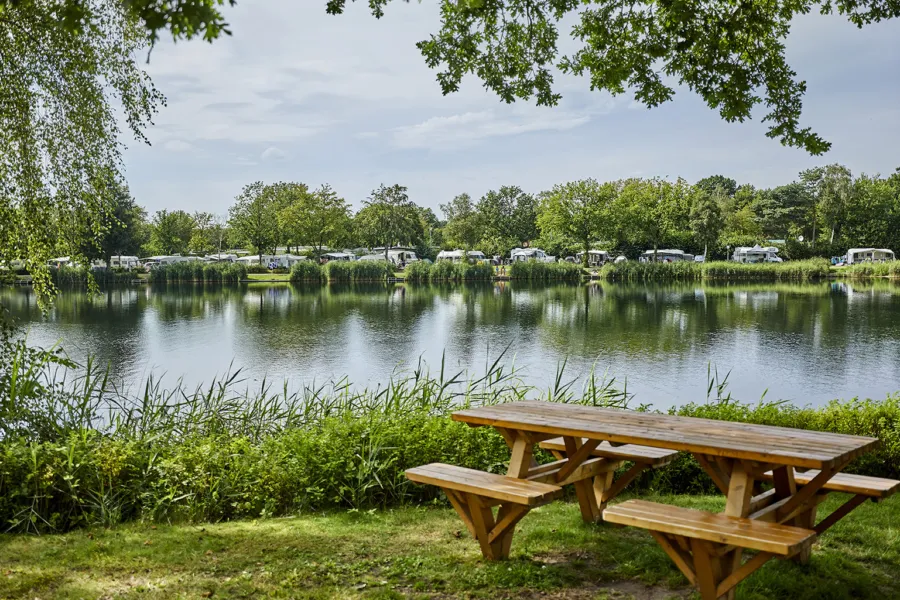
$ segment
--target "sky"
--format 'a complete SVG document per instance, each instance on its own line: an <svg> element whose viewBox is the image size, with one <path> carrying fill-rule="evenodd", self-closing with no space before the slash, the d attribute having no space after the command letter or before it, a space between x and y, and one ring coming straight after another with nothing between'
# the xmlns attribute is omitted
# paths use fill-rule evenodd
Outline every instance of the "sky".
<svg viewBox="0 0 900 600"><path fill-rule="evenodd" d="M900 20L858 29L839 16L805 15L795 22L787 44L789 63L808 84L802 122L834 144L826 156L814 157L765 137L766 125L758 121L730 125L689 90L680 89L672 102L651 110L636 104L628 93L617 97L590 91L587 79L559 75L556 83L564 101L548 109L523 100L508 106L473 77L465 80L459 93L445 96L414 44L439 28L438 1L391 3L383 20L373 19L365 2L350 3L344 16L326 15L325 0L246 0L224 12L234 34L210 44L200 41L157 44L145 69L168 100L147 132L151 146L127 139L126 173L133 196L151 212L165 208L225 214L243 186L255 181L299 181L314 187L327 183L356 208L380 183L407 185L411 201L435 209L464 191L476 198L503 185L517 185L534 194L561 182L591 177L604 181L630 177L683 177L689 181L719 173L763 188L791 182L802 169L839 161L855 173L888 174L900 165Z"/></svg>

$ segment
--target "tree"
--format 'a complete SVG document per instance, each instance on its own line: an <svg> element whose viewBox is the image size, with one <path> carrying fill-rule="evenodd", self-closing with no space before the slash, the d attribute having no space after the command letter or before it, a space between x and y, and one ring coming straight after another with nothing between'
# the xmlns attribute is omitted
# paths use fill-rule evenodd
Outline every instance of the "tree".
<svg viewBox="0 0 900 600"><path fill-rule="evenodd" d="M400 245L416 246L423 238L423 227L418 207L409 200L406 187L395 185L388 187L381 184L364 203L364 206L355 217L355 225L360 236L371 246L383 245L385 260L388 260L390 248Z"/></svg>
<svg viewBox="0 0 900 600"><path fill-rule="evenodd" d="M208 212L197 211L192 216L194 224L192 235L189 244L189 251L200 254L208 254L217 248L217 238L219 237L215 220L215 215Z"/></svg>
<svg viewBox="0 0 900 600"><path fill-rule="evenodd" d="M769 109L763 120L770 123L767 136L817 155L829 150L831 144L799 123L806 84L798 79L785 58L785 44L794 18L819 6L824 13L836 9L858 27L900 16L900 4L894 0L833 0L735 4L727 0L637 3L627 0L441 0L442 29L417 45L429 67L441 69L437 77L444 95L458 90L465 75L475 75L506 102L536 97L538 105L556 105L561 97L554 85L553 68L559 68L563 73L589 76L591 89L620 94L633 89L635 99L651 108L673 99L678 84L695 92L726 121L746 121L761 102ZM577 50L563 56L558 46L560 23L576 20L570 31ZM343 12L347 0L327 0L327 10L334 15ZM369 0L374 16L381 17L389 0Z"/></svg>
<svg viewBox="0 0 900 600"><path fill-rule="evenodd" d="M164 255L181 254L188 250L194 231L194 219L186 212L182 210L171 211L161 210L155 213L152 224L150 244L154 251Z"/></svg>
<svg viewBox="0 0 900 600"><path fill-rule="evenodd" d="M813 204L814 200L804 185L798 182L794 182L789 184L771 189L758 192L753 202L753 209L756 214L764 236L770 239L786 239L802 235L806 238L811 237L812 221L815 213Z"/></svg>
<svg viewBox="0 0 900 600"><path fill-rule="evenodd" d="M721 188L721 192L728 196L734 196L738 188L737 182L733 179L720 175L714 175L701 179L696 183L696 187L712 195L716 194L717 188Z"/></svg>
<svg viewBox="0 0 900 600"><path fill-rule="evenodd" d="M582 263L587 268L589 255L593 242L604 235L612 232L611 221L611 207L616 195L615 187L611 184L601 184L591 178L555 186L552 190L544 194L539 204L537 222L542 235L556 236L561 238L573 247L580 247L583 252Z"/></svg>
<svg viewBox="0 0 900 600"><path fill-rule="evenodd" d="M717 197L703 189L698 189L694 196L690 212L690 224L691 230L697 240L704 245L704 257L708 257L708 249L709 245L715 246L721 233L724 223L720 205ZM715 190L721 196L726 193L724 189L720 187Z"/></svg>
<svg viewBox="0 0 900 600"><path fill-rule="evenodd" d="M69 252L76 256L89 244L83 239L72 239L74 221L92 225L79 233L101 244L106 216L114 212L114 190L108 182L121 180L122 124L140 141L145 141L142 132L163 99L139 64L138 54L146 45L146 32L134 23L121 0L102 0L34 2L29 0L0 0L0 212L4 218L1 254L26 260L40 301L48 299L53 287L46 263L61 240L71 240ZM79 27L60 26L70 11L80 12Z"/></svg>
<svg viewBox="0 0 900 600"><path fill-rule="evenodd" d="M614 211L621 215L624 230L629 241L636 244L649 244L654 251L654 260L661 243L673 235L677 221L675 204L680 194L675 185L659 179L648 180L638 179L630 179L619 183L619 192L616 198Z"/></svg>
<svg viewBox="0 0 900 600"><path fill-rule="evenodd" d="M845 216L846 208L851 201L853 192L853 185L852 174L847 167L837 164L807 170L801 173L800 177L815 200L817 218L830 232L829 242L833 243L836 235L840 234L840 227Z"/></svg>
<svg viewBox="0 0 900 600"><path fill-rule="evenodd" d="M145 210L134 202L126 185L120 182L109 183L111 201L101 208L99 215L86 211L74 215L73 226L66 236L61 237L58 252L66 255L73 248L77 249L76 254L92 262L98 260L110 266L112 256L125 255L137 255L149 238L149 233Z"/></svg>
<svg viewBox="0 0 900 600"><path fill-rule="evenodd" d="M479 201L476 207L480 219L481 237L480 244L488 253L504 255L513 248L537 238L536 207L535 199L516 186L503 186L499 190L486 193Z"/></svg>
<svg viewBox="0 0 900 600"><path fill-rule="evenodd" d="M444 214L446 221L443 232L444 243L449 249L460 248L467 250L473 250L482 236L480 219L470 195L463 193L453 198L449 203L440 205L440 209Z"/></svg>
<svg viewBox="0 0 900 600"><path fill-rule="evenodd" d="M311 193L304 184L293 184L286 192L285 205L278 214L279 223L287 236L297 244L312 246L317 255L321 254L324 247L335 247L348 241L351 227L351 218L349 205L327 184Z"/></svg>
<svg viewBox="0 0 900 600"><path fill-rule="evenodd" d="M235 202L229 209L229 225L234 231L235 236L244 243L249 244L258 255L260 264L262 264L262 255L269 251L276 253L280 233L278 219L278 213L282 207L277 194L277 188L273 186L267 186L258 181L244 187L240 195L236 197Z"/></svg>

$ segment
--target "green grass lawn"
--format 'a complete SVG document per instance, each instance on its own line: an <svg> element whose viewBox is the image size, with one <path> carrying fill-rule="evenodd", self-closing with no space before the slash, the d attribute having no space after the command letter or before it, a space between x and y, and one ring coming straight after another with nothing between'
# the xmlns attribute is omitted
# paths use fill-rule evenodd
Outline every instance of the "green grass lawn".
<svg viewBox="0 0 900 600"><path fill-rule="evenodd" d="M290 273L252 273L247 275L247 279L250 281L290 281Z"/></svg>
<svg viewBox="0 0 900 600"><path fill-rule="evenodd" d="M526 598L659 600L696 597L690 586L645 531L581 523L577 504L556 503L533 511L518 527L510 560L492 564L483 561L475 543L450 508L417 508L310 515L293 518L197 525L162 525L134 524L44 536L0 535L0 598L382 598ZM783 561L772 561L738 587L739 599L867 599L900 598L900 497L878 505L866 503L826 534L815 544L812 561L806 567ZM657 500L717 511L723 509L722 497L678 497ZM834 508L838 498L831 498L824 508Z"/></svg>

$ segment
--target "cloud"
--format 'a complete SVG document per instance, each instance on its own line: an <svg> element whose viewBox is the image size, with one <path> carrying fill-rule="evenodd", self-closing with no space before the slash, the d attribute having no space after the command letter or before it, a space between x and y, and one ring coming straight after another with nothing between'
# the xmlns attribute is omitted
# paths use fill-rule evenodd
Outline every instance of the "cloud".
<svg viewBox="0 0 900 600"><path fill-rule="evenodd" d="M491 138L511 136L543 131L565 131L581 126L589 122L591 118L590 113L584 112L577 113L556 109L518 109L501 114L499 110L487 110L465 113L442 117L433 117L414 125L395 128L392 132L392 141L395 146L401 148L426 148L440 150L454 149L473 145Z"/></svg>
<svg viewBox="0 0 900 600"><path fill-rule="evenodd" d="M163 144L163 147L167 150L171 152L187 152L193 149L193 145L189 143L179 139L170 139Z"/></svg>
<svg viewBox="0 0 900 600"><path fill-rule="evenodd" d="M279 148L274 146L269 147L261 153L260 158L262 160L283 160L286 156L285 152Z"/></svg>

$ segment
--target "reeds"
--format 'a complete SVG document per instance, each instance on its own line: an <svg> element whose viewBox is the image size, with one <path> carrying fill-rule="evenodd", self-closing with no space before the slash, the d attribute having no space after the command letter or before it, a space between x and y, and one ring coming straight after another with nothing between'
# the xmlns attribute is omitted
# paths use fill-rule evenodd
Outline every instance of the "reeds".
<svg viewBox="0 0 900 600"><path fill-rule="evenodd" d="M490 281L494 274L494 269L489 263L483 263L471 264L467 262L456 262L445 260L441 260L431 264L420 261L409 265L404 272L405 280L410 283L418 283L433 282L437 283L452 282Z"/></svg>
<svg viewBox="0 0 900 600"><path fill-rule="evenodd" d="M297 261L291 268L290 273L290 281L296 283L320 283L324 281L324 277L323 268L316 262L312 260Z"/></svg>
<svg viewBox="0 0 900 600"><path fill-rule="evenodd" d="M149 282L154 283L183 283L192 282L197 283L230 284L237 283L247 278L247 267L240 263L208 263L200 261L191 261L189 262L179 262L166 265L161 265L151 270L149 274Z"/></svg>
<svg viewBox="0 0 900 600"><path fill-rule="evenodd" d="M607 263L600 271L601 277L609 281L703 281L724 280L731 281L811 281L828 278L830 270L829 262L823 259L812 259L779 263L759 263L753 264L721 261L705 263L682 261L670 263L658 262L642 262L630 261L622 263Z"/></svg>
<svg viewBox="0 0 900 600"><path fill-rule="evenodd" d="M900 261L893 261L881 263L863 263L850 265L839 270L838 274L843 277L847 277L853 279L860 279L882 277L886 277L895 278L900 277Z"/></svg>
<svg viewBox="0 0 900 600"><path fill-rule="evenodd" d="M579 265L563 261L552 263L547 263L534 260L527 261L516 261L511 264L508 270L510 279L529 281L579 281L584 273Z"/></svg>
<svg viewBox="0 0 900 600"><path fill-rule="evenodd" d="M394 276L395 268L393 264L388 261L330 261L324 267L324 273L327 280L333 282L380 282Z"/></svg>

